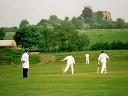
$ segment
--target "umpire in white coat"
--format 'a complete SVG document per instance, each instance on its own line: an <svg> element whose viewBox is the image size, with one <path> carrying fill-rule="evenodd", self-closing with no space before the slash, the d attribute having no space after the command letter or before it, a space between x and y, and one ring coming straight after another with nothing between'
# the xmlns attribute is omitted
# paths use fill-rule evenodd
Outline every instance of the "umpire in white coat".
<svg viewBox="0 0 128 96"><path fill-rule="evenodd" d="M101 51L101 53L98 58L98 64L101 64L101 72L99 73L104 74L104 73L107 74L107 59L109 59L109 56L108 55L103 52L105 51Z"/></svg>
<svg viewBox="0 0 128 96"><path fill-rule="evenodd" d="M67 60L67 64L64 70L64 73L66 73L66 72L69 68L70 67L71 67L72 75L74 74L74 69L73 65L75 64L75 60L73 56L70 54L68 55L70 56L66 56L63 60L60 61L64 61Z"/></svg>
<svg viewBox="0 0 128 96"><path fill-rule="evenodd" d="M29 59L28 50L25 50L25 53L23 53L21 58L23 71L23 78L27 78L28 76L29 64Z"/></svg>

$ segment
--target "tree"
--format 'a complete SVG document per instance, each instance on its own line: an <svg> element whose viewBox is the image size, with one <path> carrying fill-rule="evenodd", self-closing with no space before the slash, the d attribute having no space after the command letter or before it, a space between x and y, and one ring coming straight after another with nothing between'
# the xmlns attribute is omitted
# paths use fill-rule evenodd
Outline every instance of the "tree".
<svg viewBox="0 0 128 96"><path fill-rule="evenodd" d="M61 20L55 15L51 15L49 18L49 20L53 27L59 26L61 24L62 20Z"/></svg>
<svg viewBox="0 0 128 96"><path fill-rule="evenodd" d="M65 19L65 21L69 21L69 17L67 17L69 16L65 17L64 21Z"/></svg>
<svg viewBox="0 0 128 96"><path fill-rule="evenodd" d="M81 34L82 35L79 35L78 41L77 44L78 49L77 47L78 51L82 51L88 49L88 46L90 42L87 35L83 34Z"/></svg>
<svg viewBox="0 0 128 96"><path fill-rule="evenodd" d="M0 40L3 40L5 36L4 27L1 27L0 30Z"/></svg>
<svg viewBox="0 0 128 96"><path fill-rule="evenodd" d="M53 29L53 27L50 21L46 19L41 19L39 23L37 23L37 26L39 26L43 28L44 29Z"/></svg>
<svg viewBox="0 0 128 96"><path fill-rule="evenodd" d="M103 20L103 16L104 16L102 11L98 11L97 13L96 11L95 20L97 23L101 23Z"/></svg>
<svg viewBox="0 0 128 96"><path fill-rule="evenodd" d="M55 38L56 36L56 42L58 42L58 50L61 51L74 51L75 50L76 51L77 50L77 46L76 43L75 45L77 36L73 30L62 28L60 27L59 29L55 30L57 32Z"/></svg>
<svg viewBox="0 0 128 96"><path fill-rule="evenodd" d="M4 32L16 32L17 31L17 27L16 26L14 27L4 27Z"/></svg>
<svg viewBox="0 0 128 96"><path fill-rule="evenodd" d="M22 27L18 29L14 37L14 39L18 45L22 45L22 47L31 49L36 48L37 48L39 43L41 39L40 28L34 25L31 26L23 27Z"/></svg>
<svg viewBox="0 0 128 96"><path fill-rule="evenodd" d="M70 51L84 50L86 45L87 48L88 43L87 45L88 42L86 37L84 35L84 37L80 35L79 34L77 30L76 32L73 28L70 24L71 23L63 22L61 25L54 29L54 32L55 36L54 41L58 43L57 44L58 51L68 51L72 52Z"/></svg>
<svg viewBox="0 0 128 96"><path fill-rule="evenodd" d="M81 18L84 20L86 20L84 21L90 23L92 20L93 16L93 12L91 8L89 7L84 7L84 10L82 11Z"/></svg>
<svg viewBox="0 0 128 96"><path fill-rule="evenodd" d="M81 29L84 22L83 21L80 17L73 17L71 21L74 29Z"/></svg>
<svg viewBox="0 0 128 96"><path fill-rule="evenodd" d="M29 21L26 20L22 20L20 23L19 28L24 27L25 27L29 26Z"/></svg>
<svg viewBox="0 0 128 96"><path fill-rule="evenodd" d="M44 29L46 30L42 29L41 29L40 33L41 31L41 36L40 41L38 45L38 47L41 51L46 52L54 51L54 47L53 44L55 41L55 37L53 37L53 33L52 30Z"/></svg>
<svg viewBox="0 0 128 96"><path fill-rule="evenodd" d="M120 18L117 18L116 23L116 28L120 29L121 28L125 28L125 23L124 19Z"/></svg>

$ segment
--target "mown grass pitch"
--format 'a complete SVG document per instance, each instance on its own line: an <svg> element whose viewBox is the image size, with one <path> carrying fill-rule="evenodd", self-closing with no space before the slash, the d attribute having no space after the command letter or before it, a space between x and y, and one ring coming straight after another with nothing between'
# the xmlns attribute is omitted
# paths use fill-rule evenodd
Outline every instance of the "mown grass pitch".
<svg viewBox="0 0 128 96"><path fill-rule="evenodd" d="M110 61L108 64L108 73L109 74L105 75L96 74L97 66L97 58L100 53L100 51L91 51L89 52L91 57L90 60L91 64L87 66L84 62L84 58L83 57L85 52L76 52L72 53L74 56L76 60L75 71L75 76L74 74L72 77L70 69L66 74L62 74L62 70L65 66L65 62L58 61L63 58L68 54L66 53L61 53L53 54L57 56L57 61L52 63L46 64L31 64L30 67L29 74L29 78L25 79L22 78L22 72L21 65L0 65L0 96L127 96L128 94L128 51L126 50L112 50L110 51L105 51L110 57Z"/></svg>

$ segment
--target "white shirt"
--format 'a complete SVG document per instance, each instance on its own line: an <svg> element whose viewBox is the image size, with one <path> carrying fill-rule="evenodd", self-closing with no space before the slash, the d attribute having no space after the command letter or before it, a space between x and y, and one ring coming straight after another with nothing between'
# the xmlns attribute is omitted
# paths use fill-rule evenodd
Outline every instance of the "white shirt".
<svg viewBox="0 0 128 96"><path fill-rule="evenodd" d="M68 56L63 59L66 60L67 60L67 64L75 64L75 60L73 56Z"/></svg>
<svg viewBox="0 0 128 96"><path fill-rule="evenodd" d="M88 58L89 58L89 54L85 54L85 57Z"/></svg>
<svg viewBox="0 0 128 96"><path fill-rule="evenodd" d="M22 63L22 68L28 68L29 70L29 55L26 53L24 53L21 58L21 61L24 61L23 65Z"/></svg>
<svg viewBox="0 0 128 96"><path fill-rule="evenodd" d="M98 58L99 61L102 62L106 63L108 58L110 57L106 54L105 53L101 53Z"/></svg>

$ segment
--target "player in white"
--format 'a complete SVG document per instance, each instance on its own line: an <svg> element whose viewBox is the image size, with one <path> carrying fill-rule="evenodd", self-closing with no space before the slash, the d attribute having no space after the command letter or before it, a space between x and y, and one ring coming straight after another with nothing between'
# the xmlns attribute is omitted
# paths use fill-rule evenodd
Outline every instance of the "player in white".
<svg viewBox="0 0 128 96"><path fill-rule="evenodd" d="M22 63L23 73L23 78L27 78L28 77L28 73L27 75L29 68L29 59L28 50L25 50L25 51L24 55L23 53L21 59Z"/></svg>
<svg viewBox="0 0 128 96"><path fill-rule="evenodd" d="M89 54L85 54L86 64L90 64L89 58Z"/></svg>
<svg viewBox="0 0 128 96"><path fill-rule="evenodd" d="M67 60L67 64L64 70L64 73L68 70L71 65L72 76L74 73L74 69L73 65L75 64L75 60L73 56L70 54L68 55L70 56L66 56L63 60L60 61L63 61Z"/></svg>
<svg viewBox="0 0 128 96"><path fill-rule="evenodd" d="M107 74L107 59L109 59L109 56L108 55L103 52L105 51L101 51L101 53L98 58L98 64L101 64L101 72L99 73L103 74L103 73Z"/></svg>

